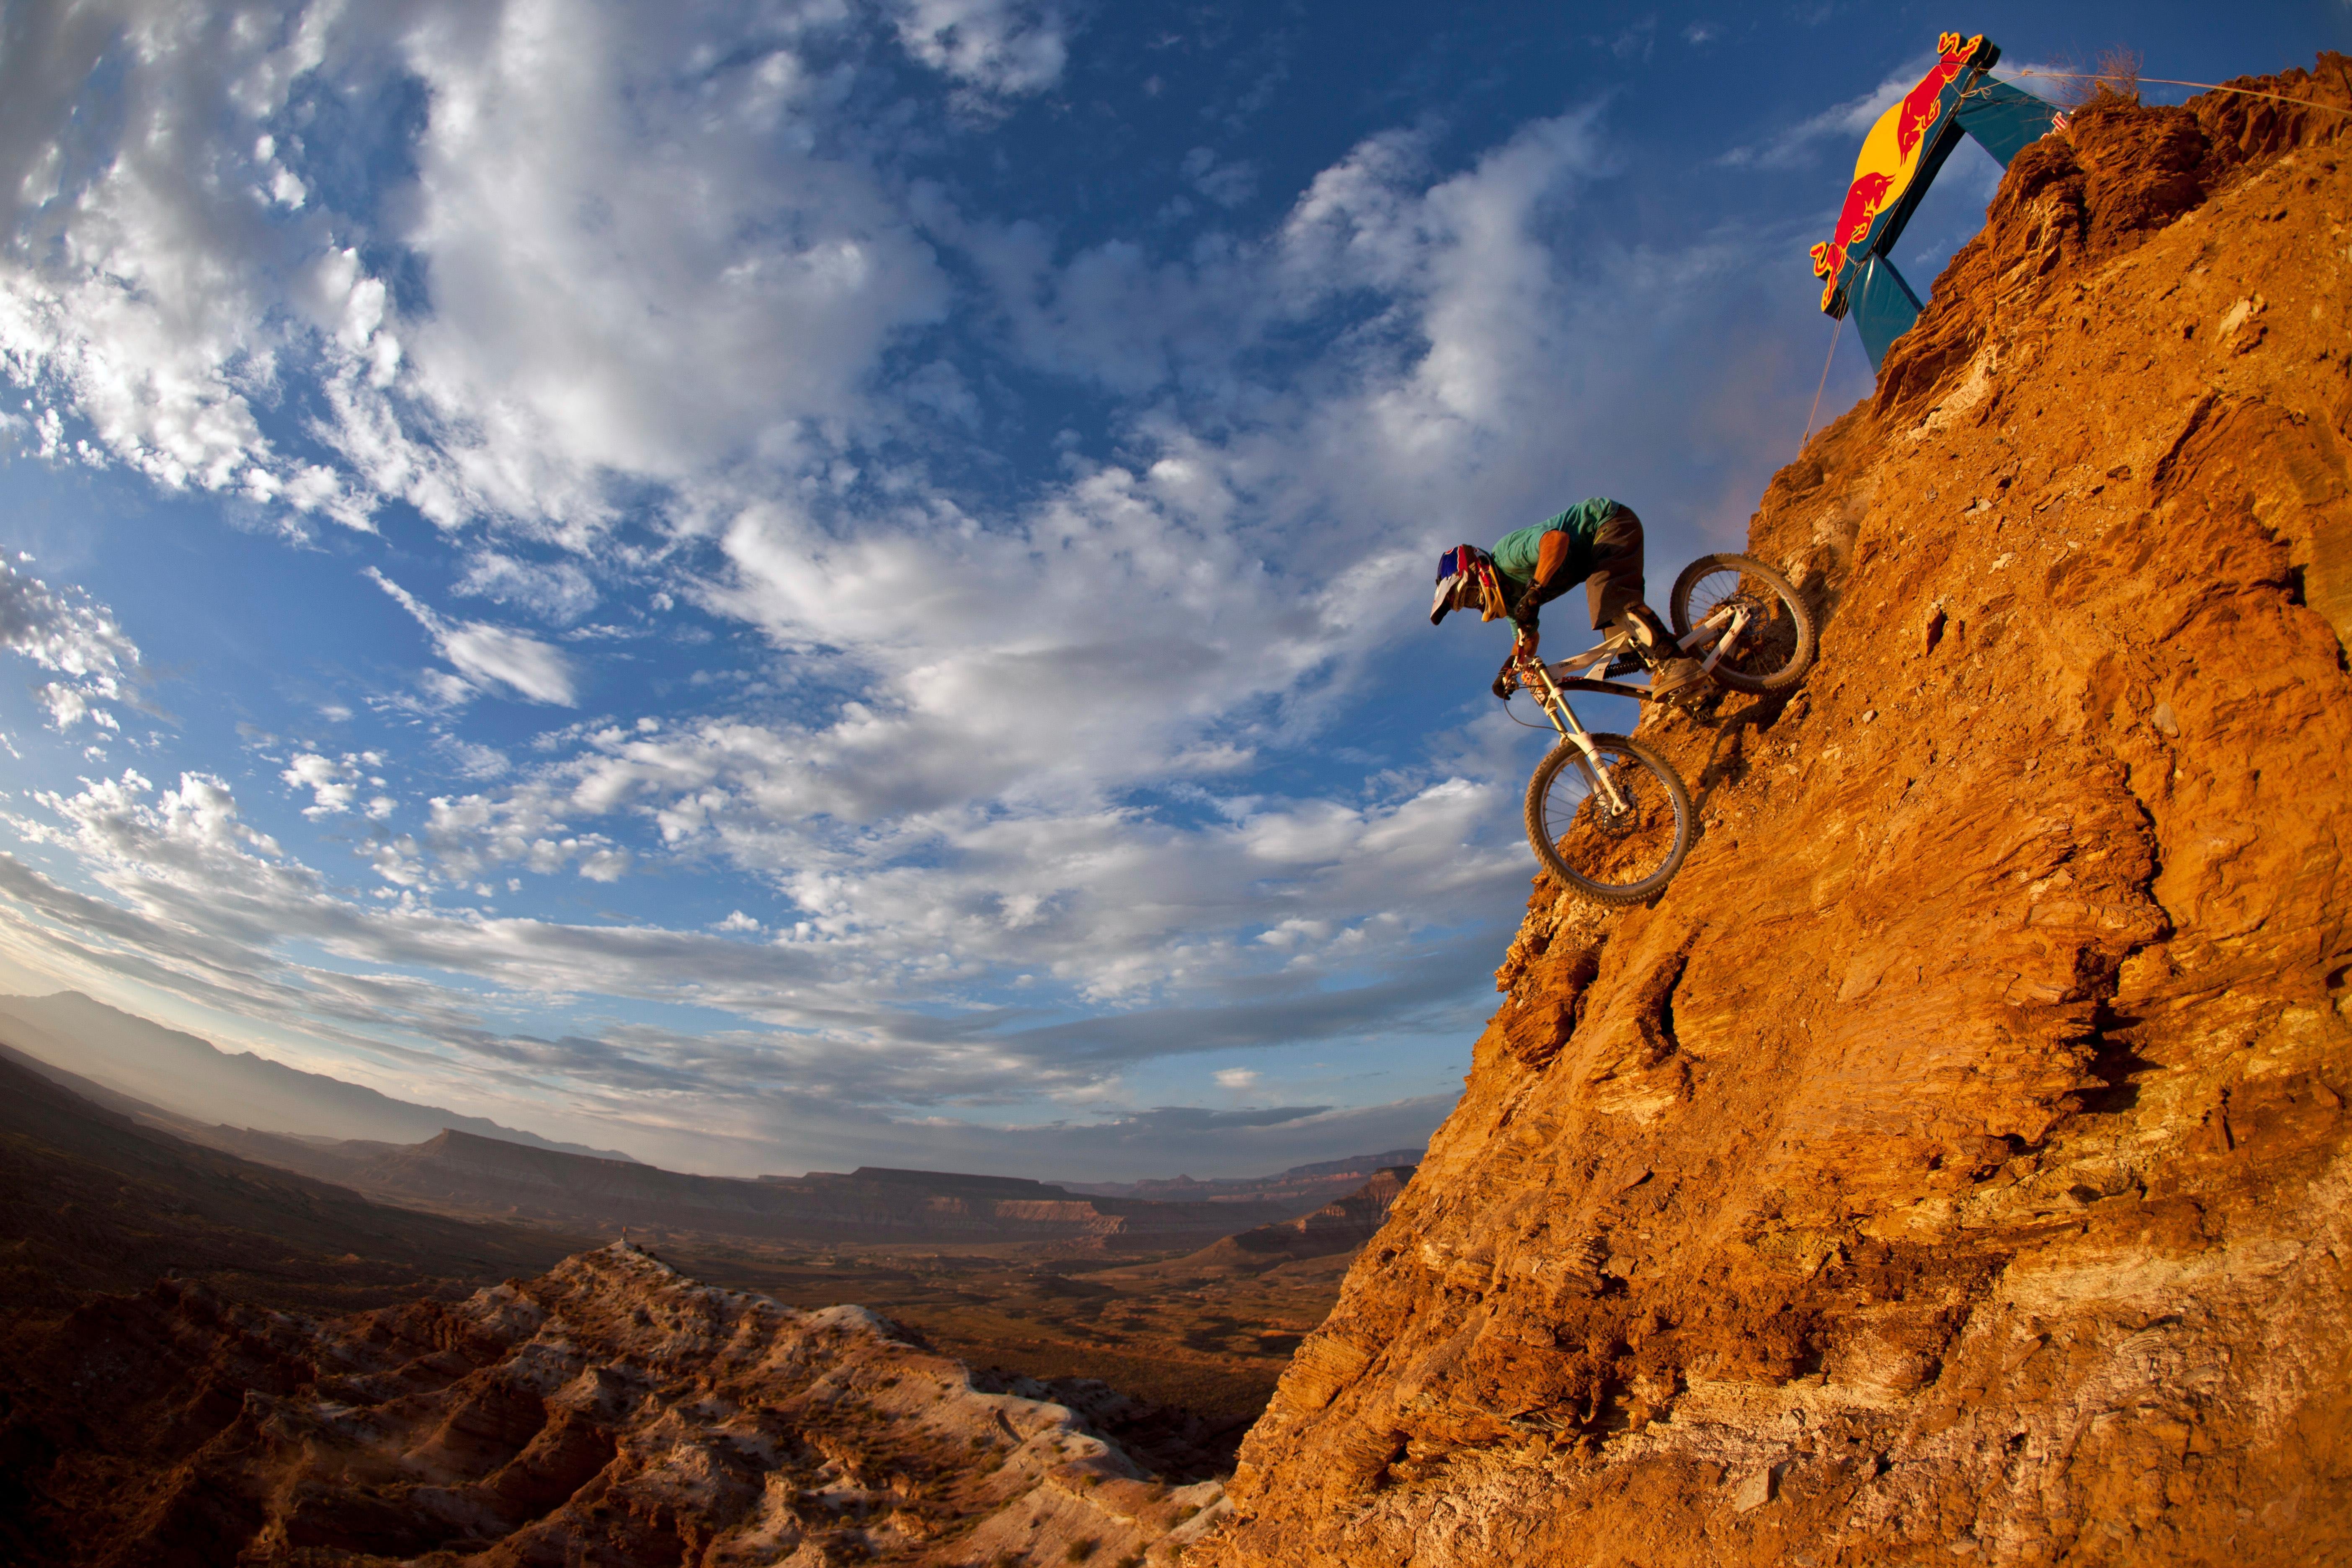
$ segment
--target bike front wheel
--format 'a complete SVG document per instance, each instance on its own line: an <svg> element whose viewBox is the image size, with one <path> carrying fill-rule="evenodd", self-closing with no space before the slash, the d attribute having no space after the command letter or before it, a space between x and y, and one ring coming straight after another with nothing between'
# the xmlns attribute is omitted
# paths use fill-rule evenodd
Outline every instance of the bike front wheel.
<svg viewBox="0 0 2352 1568"><path fill-rule="evenodd" d="M1716 661L1711 672L1717 680L1736 690L1759 695L1786 689L1802 678L1814 659L1817 637L1812 615L1786 579L1754 558L1731 552L1699 557L1683 571L1673 587L1669 608L1674 633L1678 640L1703 625L1725 630L1740 609L1747 612L1737 644ZM1708 647L1693 649L1696 657L1706 658Z"/></svg>
<svg viewBox="0 0 2352 1568"><path fill-rule="evenodd" d="M1543 865L1570 887L1596 901L1615 905L1642 902L1662 889L1678 869L1691 844L1693 811L1686 790L1674 770L1647 748L1625 737L1593 733L1594 759L1572 741L1562 741L1538 766L1528 787L1524 816L1530 841Z"/></svg>

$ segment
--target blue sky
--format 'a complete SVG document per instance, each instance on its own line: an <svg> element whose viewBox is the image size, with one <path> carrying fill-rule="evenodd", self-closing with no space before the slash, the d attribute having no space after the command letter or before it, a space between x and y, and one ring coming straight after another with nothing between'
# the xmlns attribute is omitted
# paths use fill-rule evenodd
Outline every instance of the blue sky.
<svg viewBox="0 0 2352 1568"><path fill-rule="evenodd" d="M681 1167L745 1173L891 1163L1083 1178L1239 1173L1419 1141L1451 1104L1530 872L1517 802L1540 745L1485 695L1501 634L1423 619L1433 555L1607 493L1644 515L1656 591L1691 553L1736 544L1764 480L1794 452L1831 334L1807 266L1874 110L1915 79L1939 29L1984 30L2020 65L2139 49L2147 75L2215 80L2352 47L2352 8L2312 5L1650 7L1055 5L977 0L667 7L436 1L223 8L9 5L1 31L0 635L0 984L67 986L303 1067ZM1921 291L1979 222L1999 171L1973 149L1955 159L1896 254ZM1867 391L1869 370L1850 333L1832 364L1823 418Z"/></svg>

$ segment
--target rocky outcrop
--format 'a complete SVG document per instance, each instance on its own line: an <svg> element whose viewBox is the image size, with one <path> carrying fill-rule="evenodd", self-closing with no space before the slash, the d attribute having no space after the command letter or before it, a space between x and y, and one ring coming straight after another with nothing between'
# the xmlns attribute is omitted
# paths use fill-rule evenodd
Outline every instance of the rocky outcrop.
<svg viewBox="0 0 2352 1568"><path fill-rule="evenodd" d="M626 1243L451 1304L426 1302L323 1322L233 1305L185 1281L86 1304L15 1367L0 1436L0 1542L10 1563L351 1565L401 1561L435 1563L959 1564L1012 1561L1167 1563L1223 1512L1216 1482L1170 1489L1040 1384L990 1386L856 1306L795 1312L767 1299L697 1285ZM1075 1396L1115 1418L1124 1402L1091 1384Z"/></svg>
<svg viewBox="0 0 2352 1568"><path fill-rule="evenodd" d="M1876 388L1772 481L1749 548L1790 568L1825 614L1822 662L1801 694L1645 726L1692 782L1704 837L1654 906L1605 914L1538 882L1461 1103L1243 1448L1234 1524L1195 1562L1280 1565L2325 1563L2352 1561L2352 1231L2343 1096L2350 1092L2352 592L2352 136L2344 115L2217 93L2174 110L2103 103L2021 155ZM2342 58L2263 89L2352 107Z"/></svg>

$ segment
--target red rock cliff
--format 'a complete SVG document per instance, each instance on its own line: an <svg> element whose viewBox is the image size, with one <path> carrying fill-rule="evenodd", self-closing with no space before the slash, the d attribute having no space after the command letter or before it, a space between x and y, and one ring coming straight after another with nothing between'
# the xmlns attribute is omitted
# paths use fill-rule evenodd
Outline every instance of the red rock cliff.
<svg viewBox="0 0 2352 1568"><path fill-rule="evenodd" d="M1192 1559L1223 1564L2114 1563L2352 1562L2352 1334L2347 1334L2347 823L2352 823L2352 507L2346 499L2352 439L2352 137L2344 116L2215 93L2183 110L2103 106L2021 155L1876 389L1772 481L1750 547L1802 579L1825 618L1822 661L1802 695L1650 726L1694 785L1705 836L1655 906L1607 915L1538 883L1461 1103L1244 1448L1234 1526ZM2349 105L2344 60L2250 86Z"/></svg>

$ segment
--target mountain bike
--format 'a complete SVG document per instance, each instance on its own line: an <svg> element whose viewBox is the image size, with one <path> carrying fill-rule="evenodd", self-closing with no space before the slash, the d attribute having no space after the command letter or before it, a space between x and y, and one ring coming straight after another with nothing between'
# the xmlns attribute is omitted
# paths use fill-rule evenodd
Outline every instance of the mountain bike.
<svg viewBox="0 0 2352 1568"><path fill-rule="evenodd" d="M1513 667L1519 685L1532 693L1560 739L1535 770L1526 798L1525 821L1531 844L1543 865L1568 886L1601 904L1622 905L1643 901L1661 890L1678 869L1692 842L1693 809L1686 788L1673 768L1647 746L1626 736L1587 731L1568 703L1568 692L1589 692L1658 701L1647 689L1609 679L1640 670L1628 626L1621 625L1592 648L1551 664L1528 656ZM1757 696L1786 689L1805 676L1814 658L1818 633L1811 614L1785 578L1749 556L1722 552L1695 560L1676 579L1669 603L1670 623L1677 646L1723 688Z"/></svg>

